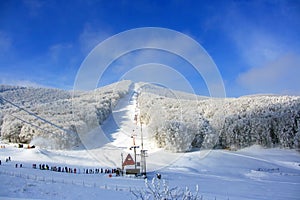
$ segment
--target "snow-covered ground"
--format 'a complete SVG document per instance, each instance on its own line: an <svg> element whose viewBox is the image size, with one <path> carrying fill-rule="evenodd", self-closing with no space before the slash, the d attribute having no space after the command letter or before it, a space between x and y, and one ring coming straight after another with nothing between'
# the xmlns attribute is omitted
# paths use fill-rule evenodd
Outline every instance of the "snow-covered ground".
<svg viewBox="0 0 300 200"><path fill-rule="evenodd" d="M130 93L119 101L112 114L103 124L100 131L95 130L82 140L87 149L65 150L49 150L38 148L33 149L19 148L12 144L1 143L0 155L1 164L0 169L0 199L135 199L130 191L144 189L144 180L131 177L109 177L109 174L102 173L86 174L86 170L121 168L121 154L133 153L128 149L133 143L131 135L136 134L136 144L140 145L140 124L134 120L134 116L139 114L139 109L137 105L137 87L133 85ZM203 199L293 199L299 199L300 193L300 154L294 150L280 149L266 149L259 146L255 146L237 151L217 150L197 150L187 153L171 153L158 148L148 139L147 127L143 124L144 148L149 150L147 159L148 179L154 178L156 173L162 174L162 178L172 187L189 188L193 191L195 187L199 185L199 192ZM76 168L76 173L56 172L49 170L39 170L39 164L60 167ZM37 164L37 169L32 169L32 164ZM7 157L11 157L11 161L5 162ZM100 134L102 130L104 135Z"/></svg>
<svg viewBox="0 0 300 200"><path fill-rule="evenodd" d="M300 158L299 153L292 150L274 149L264 149L258 146L253 147L234 152L223 150L214 150L205 156L201 156L207 152L202 152L196 151L184 154L175 162L159 170L149 172L149 180L157 173L161 173L163 178L172 187L178 186L184 188L188 186L192 191L198 184L200 193L205 199L255 199L299 199L300 193ZM103 167L86 152L82 151L50 151L39 149L19 149L11 145L6 145L6 148L0 149L0 156L2 163L0 167L0 195L1 199L15 198L28 199L134 199L129 191L144 187L144 180L140 179L125 177L114 177L110 178L108 174L84 174L83 170L99 168ZM50 166L56 166L77 168L77 174L36 169L32 169L32 164L47 164ZM4 160L10 156L12 161L6 162ZM18 164L18 168L15 168L15 164Z"/></svg>

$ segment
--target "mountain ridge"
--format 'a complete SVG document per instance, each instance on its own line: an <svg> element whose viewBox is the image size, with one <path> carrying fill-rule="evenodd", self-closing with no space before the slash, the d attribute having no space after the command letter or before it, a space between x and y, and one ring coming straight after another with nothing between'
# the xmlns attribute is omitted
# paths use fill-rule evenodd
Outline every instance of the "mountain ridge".
<svg viewBox="0 0 300 200"><path fill-rule="evenodd" d="M85 134L96 127L101 125L108 117L120 99L126 95L134 92L138 93L137 104L138 102L142 122L149 127L151 139L161 147L174 152L189 151L192 147L203 148L241 148L257 144L269 147L278 146L292 148L300 148L300 97L296 96L266 95L254 95L235 98L216 98L204 97L178 91L147 83L135 83L126 80L89 91L69 91L47 88L29 88L17 86L0 86L0 96L21 106L71 132L76 133L72 136L60 131L5 103L0 105L0 124L1 138L14 142L29 143L33 140L48 148L72 148L81 144L79 134ZM133 91L132 85L137 85L137 91ZM30 125L30 123L36 125L40 130ZM29 124L19 120L24 118ZM45 135L45 129L50 133Z"/></svg>

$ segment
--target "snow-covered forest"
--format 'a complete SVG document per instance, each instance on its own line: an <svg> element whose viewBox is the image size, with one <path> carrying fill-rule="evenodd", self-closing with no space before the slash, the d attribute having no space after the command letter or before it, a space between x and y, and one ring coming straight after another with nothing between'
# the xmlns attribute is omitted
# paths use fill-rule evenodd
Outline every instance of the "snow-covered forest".
<svg viewBox="0 0 300 200"><path fill-rule="evenodd" d="M141 121L148 125L150 129L149 133L152 139L157 143L159 147L165 148L173 152L182 152L191 150L192 147L205 148L225 148L236 149L250 146L254 144L259 144L263 146L268 147L300 148L300 97L294 96L276 96L268 95L248 96L237 98L233 98L219 99L198 97L198 99L194 98L178 98L184 94L165 89L156 94L148 85L141 87L138 100L141 114Z"/></svg>
<svg viewBox="0 0 300 200"><path fill-rule="evenodd" d="M110 114L120 98L129 93L138 92L137 100L141 123L148 126L148 137L160 147L173 152L181 152L190 151L193 147L200 148L223 148L238 149L257 144L268 147L300 148L300 96L282 96L262 95L220 99L196 96L191 94L170 90L159 86L149 84L139 83L139 91L133 91L133 84L129 81L122 81L88 92L73 92L54 89L18 87L12 86L0 86L0 96L6 99L54 124L55 126L38 119L32 115L9 104L2 99L0 115L0 122L1 138L13 142L30 143L49 148L61 149L70 148L80 145L79 135L85 134L102 124Z"/></svg>
<svg viewBox="0 0 300 200"><path fill-rule="evenodd" d="M74 92L55 89L18 87L12 86L6 86L2 85L0 88L0 96L9 101L34 114L32 115L15 107L3 100L1 104L0 119L1 138L12 142L29 143L32 141L37 145L44 147L58 149L68 149L80 145L80 140L77 134L84 134L98 126L107 118L118 101L123 96L128 93L131 81L123 81L88 92L84 92L76 91ZM45 123L43 120L38 119L34 115L36 115L46 120L51 123Z"/></svg>

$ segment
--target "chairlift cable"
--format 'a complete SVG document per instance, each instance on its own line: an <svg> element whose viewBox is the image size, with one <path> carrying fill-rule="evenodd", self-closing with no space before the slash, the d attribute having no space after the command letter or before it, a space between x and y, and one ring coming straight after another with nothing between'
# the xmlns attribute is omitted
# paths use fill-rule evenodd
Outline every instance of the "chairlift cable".
<svg viewBox="0 0 300 200"><path fill-rule="evenodd" d="M11 114L8 114L11 116L21 121L34 127L48 133L53 134L53 132L51 132L36 125L32 123L22 119L22 118L16 116Z"/></svg>
<svg viewBox="0 0 300 200"><path fill-rule="evenodd" d="M45 119L39 116L32 112L25 109L10 101L6 99L1 96L0 97L1 102L0 100L0 102L3 103L3 101L4 101L18 108L18 109L23 111L29 114L30 115L31 115L40 120L51 125L52 126L53 126L63 131L68 133L72 131L70 131L65 129Z"/></svg>

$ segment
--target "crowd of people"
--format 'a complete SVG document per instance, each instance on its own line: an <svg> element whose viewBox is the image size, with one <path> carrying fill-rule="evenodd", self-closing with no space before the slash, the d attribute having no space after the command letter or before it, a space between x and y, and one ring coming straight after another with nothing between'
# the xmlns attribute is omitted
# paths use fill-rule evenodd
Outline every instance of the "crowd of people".
<svg viewBox="0 0 300 200"><path fill-rule="evenodd" d="M65 166L64 167L58 166L50 166L47 164L42 164L36 165L38 164L33 164L32 167L33 169L48 170L56 172L72 173L77 174L83 173L84 174L116 174L117 176L120 175L120 170L118 169L111 169L107 168L105 169L101 168L89 169L83 169L83 171L80 170L80 168L73 168Z"/></svg>
<svg viewBox="0 0 300 200"><path fill-rule="evenodd" d="M121 174L121 169L117 168L110 169L108 168L84 168L82 172L80 169L81 168L73 168L65 166L64 167L58 166L50 166L47 164L32 164L32 167L33 169L48 170L56 172L70 173L77 174L83 173L84 174L109 174L109 178L110 176L111 178L112 174L116 174L116 176L120 176ZM24 164L20 164L16 163L15 166L15 168L22 168ZM9 157L5 159L6 162L10 162L11 161L11 157ZM2 162L0 159L0 164L1 166Z"/></svg>

